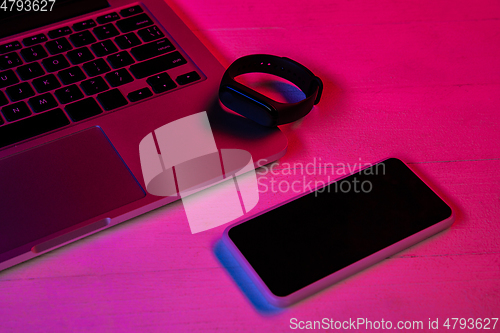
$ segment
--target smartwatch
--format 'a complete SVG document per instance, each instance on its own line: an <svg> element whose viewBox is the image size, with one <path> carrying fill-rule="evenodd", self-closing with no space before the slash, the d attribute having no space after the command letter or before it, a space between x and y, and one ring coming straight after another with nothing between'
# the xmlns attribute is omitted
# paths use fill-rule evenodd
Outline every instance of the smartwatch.
<svg viewBox="0 0 500 333"><path fill-rule="evenodd" d="M288 58L262 54L255 54L242 57L233 62L224 73L219 90L219 98L221 103L229 109L264 126L273 127L295 121L307 115L320 100L322 94L323 86L321 79L313 74L309 69L297 62ZM275 101L233 79L238 75L255 72L272 74L285 79L293 83L305 94L306 98L296 103L283 103Z"/></svg>

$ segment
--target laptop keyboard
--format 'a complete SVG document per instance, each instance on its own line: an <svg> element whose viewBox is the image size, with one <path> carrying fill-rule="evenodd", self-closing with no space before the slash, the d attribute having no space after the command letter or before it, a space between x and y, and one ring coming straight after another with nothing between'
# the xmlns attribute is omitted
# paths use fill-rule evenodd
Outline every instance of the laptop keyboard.
<svg viewBox="0 0 500 333"><path fill-rule="evenodd" d="M94 117L106 114L125 106L201 81L204 77L199 70L174 43L172 39L141 6L137 5L108 13L90 16L70 26L63 26L0 45L0 148ZM180 70L170 71L178 66Z"/></svg>

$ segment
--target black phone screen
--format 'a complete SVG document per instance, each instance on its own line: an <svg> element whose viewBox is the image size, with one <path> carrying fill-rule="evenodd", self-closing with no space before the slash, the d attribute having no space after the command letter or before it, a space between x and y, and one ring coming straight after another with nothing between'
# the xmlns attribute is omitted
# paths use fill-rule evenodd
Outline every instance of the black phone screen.
<svg viewBox="0 0 500 333"><path fill-rule="evenodd" d="M420 231L450 217L452 213L451 208L421 180L400 160L392 158L384 161L276 208L230 229L228 236L274 295L286 296L355 262Z"/></svg>

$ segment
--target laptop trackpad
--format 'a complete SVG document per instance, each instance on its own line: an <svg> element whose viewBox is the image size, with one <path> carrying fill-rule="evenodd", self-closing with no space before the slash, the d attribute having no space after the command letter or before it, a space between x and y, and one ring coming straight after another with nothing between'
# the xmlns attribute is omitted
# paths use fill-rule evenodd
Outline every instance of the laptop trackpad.
<svg viewBox="0 0 500 333"><path fill-rule="evenodd" d="M94 127L17 154L0 161L0 205L1 209L0 230L0 256L6 252L22 246L34 246L33 242L132 202L144 197L145 193L100 128Z"/></svg>

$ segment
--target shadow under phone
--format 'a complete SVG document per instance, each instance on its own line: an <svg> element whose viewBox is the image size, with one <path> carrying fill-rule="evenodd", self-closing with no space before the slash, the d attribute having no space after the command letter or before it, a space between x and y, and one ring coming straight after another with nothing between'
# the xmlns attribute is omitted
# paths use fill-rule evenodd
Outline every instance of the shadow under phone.
<svg viewBox="0 0 500 333"><path fill-rule="evenodd" d="M230 275L240 289L259 313L266 315L271 315L279 313L284 309L271 305L257 288L248 275L242 268L221 240L219 240L214 244L213 250L215 255L218 260Z"/></svg>

